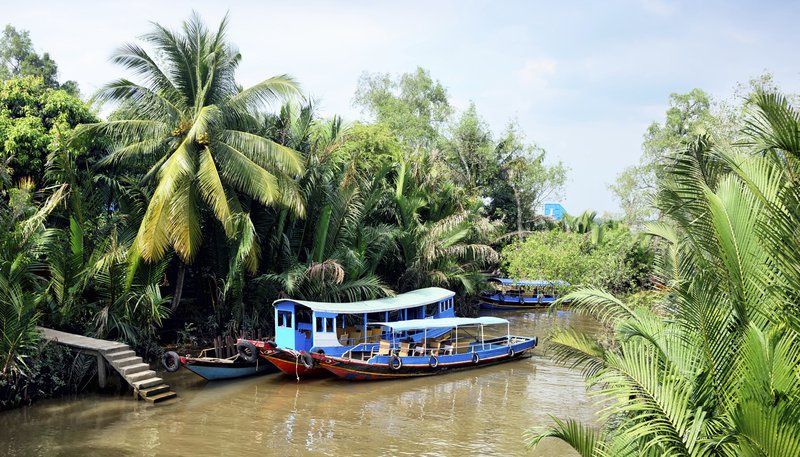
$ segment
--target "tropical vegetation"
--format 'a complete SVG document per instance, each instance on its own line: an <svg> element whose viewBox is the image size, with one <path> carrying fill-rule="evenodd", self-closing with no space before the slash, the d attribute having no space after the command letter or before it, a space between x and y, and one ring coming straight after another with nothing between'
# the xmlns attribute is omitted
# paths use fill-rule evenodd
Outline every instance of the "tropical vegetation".
<svg viewBox="0 0 800 457"><path fill-rule="evenodd" d="M645 227L658 242L656 271L666 290L652 306L632 303L597 288L583 288L570 294L577 312L589 314L602 321L614 336L606 343L573 330L561 330L552 337L552 354L557 360L583 371L603 409L599 428L569 419L556 419L550 429L535 431L530 443L534 447L548 436L564 440L583 456L655 455L706 456L800 456L800 325L797 306L800 283L796 228L800 220L797 175L800 157L800 112L781 94L768 88L759 88L748 97L734 142L699 131L674 151L666 152L658 166L654 205L661 217Z"/></svg>
<svg viewBox="0 0 800 457"><path fill-rule="evenodd" d="M323 117L293 78L280 73L245 89L235 77L242 56L228 38L228 18L211 28L194 14L175 30L157 23L136 41L118 47L111 56L122 74L82 101L75 82L59 82L57 65L48 54L35 51L28 32L7 26L0 42L0 251L0 317L3 363L0 381L6 407L63 391L65 381L87 373L74 371L67 355L45 360L37 325L131 343L141 355L158 356L164 344L271 333L272 301L282 295L340 302L380 297L430 285L457 290L460 313L475 312L470 297L482 287L485 276L499 265L498 246L543 226L535 206L561 192L567 171L561 163L549 161L543 149L526 140L523 130L512 120L502 135L495 136L472 103L463 113L452 106L446 87L421 68L400 76L364 73L353 100L369 120L349 124L337 116Z"/></svg>

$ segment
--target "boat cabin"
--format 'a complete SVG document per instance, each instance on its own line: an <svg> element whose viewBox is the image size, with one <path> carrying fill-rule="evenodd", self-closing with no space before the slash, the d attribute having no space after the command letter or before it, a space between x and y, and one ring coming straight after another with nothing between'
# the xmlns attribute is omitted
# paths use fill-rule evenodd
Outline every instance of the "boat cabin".
<svg viewBox="0 0 800 457"><path fill-rule="evenodd" d="M278 348L309 352L323 350L326 354L339 355L354 345L365 343L378 343L385 331L380 325L386 322L394 322L415 319L455 317L453 300L454 292L440 288L432 287L400 294L394 297L346 303L313 302L304 300L282 299L274 302L275 312L275 342Z"/></svg>

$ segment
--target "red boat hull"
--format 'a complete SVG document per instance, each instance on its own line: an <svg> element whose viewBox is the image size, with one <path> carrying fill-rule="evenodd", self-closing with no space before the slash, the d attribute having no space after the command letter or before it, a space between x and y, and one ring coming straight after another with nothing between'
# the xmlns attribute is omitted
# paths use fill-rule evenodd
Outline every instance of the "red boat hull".
<svg viewBox="0 0 800 457"><path fill-rule="evenodd" d="M330 372L317 364L312 368L307 368L299 358L293 354L283 350L278 349L274 351L266 354L262 352L262 356L277 367L282 372L288 375L302 377L306 378L311 377L321 377L329 375Z"/></svg>

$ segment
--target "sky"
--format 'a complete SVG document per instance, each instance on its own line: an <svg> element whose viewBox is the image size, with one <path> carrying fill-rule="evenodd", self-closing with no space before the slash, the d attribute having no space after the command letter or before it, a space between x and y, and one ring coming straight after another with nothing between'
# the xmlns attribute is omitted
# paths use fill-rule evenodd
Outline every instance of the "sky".
<svg viewBox="0 0 800 457"><path fill-rule="evenodd" d="M769 70L784 92L800 92L800 60L795 56L799 34L800 2L677 1L653 0L617 1L340 1L194 1L10 2L0 0L0 21L28 31L38 52L47 51L59 66L60 80L77 80L84 95L90 95L105 83L128 74L108 61L115 48L151 30L151 21L176 29L195 10L212 27L228 12L230 16L229 37L243 55L237 78L245 87L277 74L290 74L300 82L304 91L315 98L324 114L338 114L351 121L366 118L351 102L362 72L399 74L423 67L447 88L453 105L463 111L471 101L498 136L511 119L518 121L529 141L545 148L549 162L561 161L571 170L561 202L569 213L577 214L587 209L618 214L619 208L608 187L625 167L638 163L644 131L652 121L663 121L670 94L701 88L720 101L732 96L735 86Z"/></svg>

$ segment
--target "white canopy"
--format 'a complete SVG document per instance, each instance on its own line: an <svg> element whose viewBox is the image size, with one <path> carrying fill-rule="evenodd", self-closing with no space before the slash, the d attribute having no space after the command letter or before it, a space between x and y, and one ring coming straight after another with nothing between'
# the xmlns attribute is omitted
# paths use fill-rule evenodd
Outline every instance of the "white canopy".
<svg viewBox="0 0 800 457"><path fill-rule="evenodd" d="M307 307L316 312L322 312L352 314L382 312L413 308L442 301L454 296L454 292L439 287L430 287L401 294L391 297L357 302L339 303L317 302L302 300L284 299L276 300L274 304L285 302L293 302Z"/></svg>
<svg viewBox="0 0 800 457"><path fill-rule="evenodd" d="M438 329L445 328L485 325L492 325L507 324L510 322L498 317L483 316L485 317L471 318L456 317L450 318L428 319L416 319L403 321L374 323L371 325L380 325L392 328L396 332L412 330Z"/></svg>

